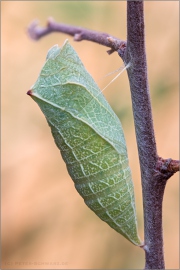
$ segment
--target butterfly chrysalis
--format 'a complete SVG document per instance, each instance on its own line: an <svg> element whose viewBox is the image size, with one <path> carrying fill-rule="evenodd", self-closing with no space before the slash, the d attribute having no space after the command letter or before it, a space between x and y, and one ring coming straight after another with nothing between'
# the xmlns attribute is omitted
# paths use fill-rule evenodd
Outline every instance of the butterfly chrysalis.
<svg viewBox="0 0 180 270"><path fill-rule="evenodd" d="M49 50L46 61L36 82L28 93L37 103L44 114L51 129L56 145L60 150L67 167L69 174L74 182L75 187L84 200L87 206L99 216L104 221L130 241L136 245L142 244L138 235L133 183L131 177L131 172L129 166L126 145L122 127L118 118L115 114L91 76L86 70L83 64L67 39L61 49L56 45Z"/></svg>

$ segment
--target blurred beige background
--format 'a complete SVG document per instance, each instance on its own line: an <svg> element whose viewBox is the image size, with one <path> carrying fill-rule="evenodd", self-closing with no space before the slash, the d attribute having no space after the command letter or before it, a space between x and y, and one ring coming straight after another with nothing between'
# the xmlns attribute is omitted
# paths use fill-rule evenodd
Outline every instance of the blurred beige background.
<svg viewBox="0 0 180 270"><path fill-rule="evenodd" d="M87 69L98 83L101 89L114 77L112 76L102 79L106 74L122 66L122 61L115 53L109 57L106 52L107 48L85 41L77 43L72 38L64 34L52 34L36 42L29 39L26 32L28 24L35 19L39 19L42 26L46 24L46 20L50 15L60 22L76 25L109 33L126 40L126 3L122 1L1 1L2 23L2 133L1 137L2 143L2 224L2 269L77 269L115 269L142 269L144 265L144 251L134 246L103 222L92 212L87 208L82 199L76 191L54 142L45 119L38 107L26 93L31 86L36 80L45 60L48 49L57 43L61 46L67 37L82 60ZM145 9L146 41L149 79L152 101L155 130L159 155L165 158L179 159L179 77L179 1L146 1ZM140 235L143 240L142 198L139 166L132 114L129 86L125 71L104 93L109 102L120 118L123 125L127 144L130 163L134 182ZM178 173L170 179L165 192L163 214L166 269L179 269L179 192Z"/></svg>

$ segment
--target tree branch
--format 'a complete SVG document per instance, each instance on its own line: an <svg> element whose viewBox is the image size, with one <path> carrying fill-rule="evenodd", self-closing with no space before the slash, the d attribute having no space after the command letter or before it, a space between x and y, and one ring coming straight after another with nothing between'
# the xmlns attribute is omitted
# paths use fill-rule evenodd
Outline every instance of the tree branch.
<svg viewBox="0 0 180 270"><path fill-rule="evenodd" d="M46 27L42 27L38 26L38 22L34 21L29 25L28 29L28 33L31 38L35 40L37 40L53 32L58 32L65 33L69 35L74 36L74 41L80 41L85 40L94 42L102 45L108 47L112 48L111 49L107 51L109 55L115 51L123 49L123 51L126 46L126 42L124 41L109 35L110 34L89 30L84 28L71 26L72 25L63 24L55 22L53 18L49 18L47 22L47 23Z"/></svg>
<svg viewBox="0 0 180 270"><path fill-rule="evenodd" d="M146 259L145 269L165 269L164 260L162 226L162 201L166 182L158 176L155 180L155 169L158 158L154 133L149 90L147 71L147 66L145 45L144 22L144 18L143 1L127 1L127 37L127 50L125 54L125 60L131 63L131 67L127 70L130 84L131 93L136 135L140 163L143 198L144 220L145 245L144 247Z"/></svg>
<svg viewBox="0 0 180 270"><path fill-rule="evenodd" d="M177 168L177 162L171 161L170 159L164 160L158 157L157 152L152 116L151 105L148 82L145 44L144 23L144 18L143 1L127 1L127 47L124 56L124 61L131 64L127 71L130 84L131 93L136 135L140 163L143 198L144 220L145 243L144 247L146 259L145 269L165 269L163 246L162 219L162 202L167 179L171 177Z"/></svg>

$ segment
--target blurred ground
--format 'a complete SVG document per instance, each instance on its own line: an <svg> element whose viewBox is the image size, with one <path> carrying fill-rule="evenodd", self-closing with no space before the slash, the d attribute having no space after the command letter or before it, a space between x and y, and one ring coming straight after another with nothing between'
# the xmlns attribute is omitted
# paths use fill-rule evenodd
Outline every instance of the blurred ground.
<svg viewBox="0 0 180 270"><path fill-rule="evenodd" d="M37 42L30 40L26 33L27 26L34 19L38 18L43 26L50 15L60 22L77 25L96 30L107 32L122 39L126 39L126 2L111 1L1 1L2 41L2 81L1 88L2 132L1 136L2 144L2 184L1 188L2 202L1 222L2 234L2 269L88 269L115 269L142 269L144 265L144 255L142 250L134 246L96 217L85 205L82 199L74 188L73 183L67 172L58 150L55 145L44 117L35 103L26 95L27 91L36 80L45 59L48 49L57 43L61 46L67 37L82 60L87 69L102 88L111 80L111 76L99 81L106 74L122 66L122 60L115 54L108 56L105 48L92 43L84 42L74 42L71 37L63 34L52 34ZM179 1L146 1L145 6L146 38L149 80L151 92L154 120L158 151L161 157L179 159L179 95L178 91L179 81ZM134 130L128 81L125 71L104 93L110 103L120 118L123 124L134 181L140 234L143 240L143 228L141 188L138 158ZM165 192L163 217L164 223L164 240L166 269L179 269L179 192L178 173L170 179Z"/></svg>

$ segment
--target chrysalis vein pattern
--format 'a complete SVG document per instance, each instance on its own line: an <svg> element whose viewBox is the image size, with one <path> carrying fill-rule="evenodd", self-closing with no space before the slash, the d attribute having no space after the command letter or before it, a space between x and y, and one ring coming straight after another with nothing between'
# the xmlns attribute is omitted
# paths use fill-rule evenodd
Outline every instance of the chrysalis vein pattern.
<svg viewBox="0 0 180 270"><path fill-rule="evenodd" d="M76 53L68 41L66 41L61 49L56 45L49 50L44 67L42 69L39 78L28 93L37 103L44 114L51 129L56 145L60 150L67 167L69 174L74 182L76 189L83 198L87 206L99 216L104 221L134 244L141 245L137 230L137 224L133 183L131 177L131 172L129 166L126 145L122 127L120 122L91 76L87 71Z"/></svg>

